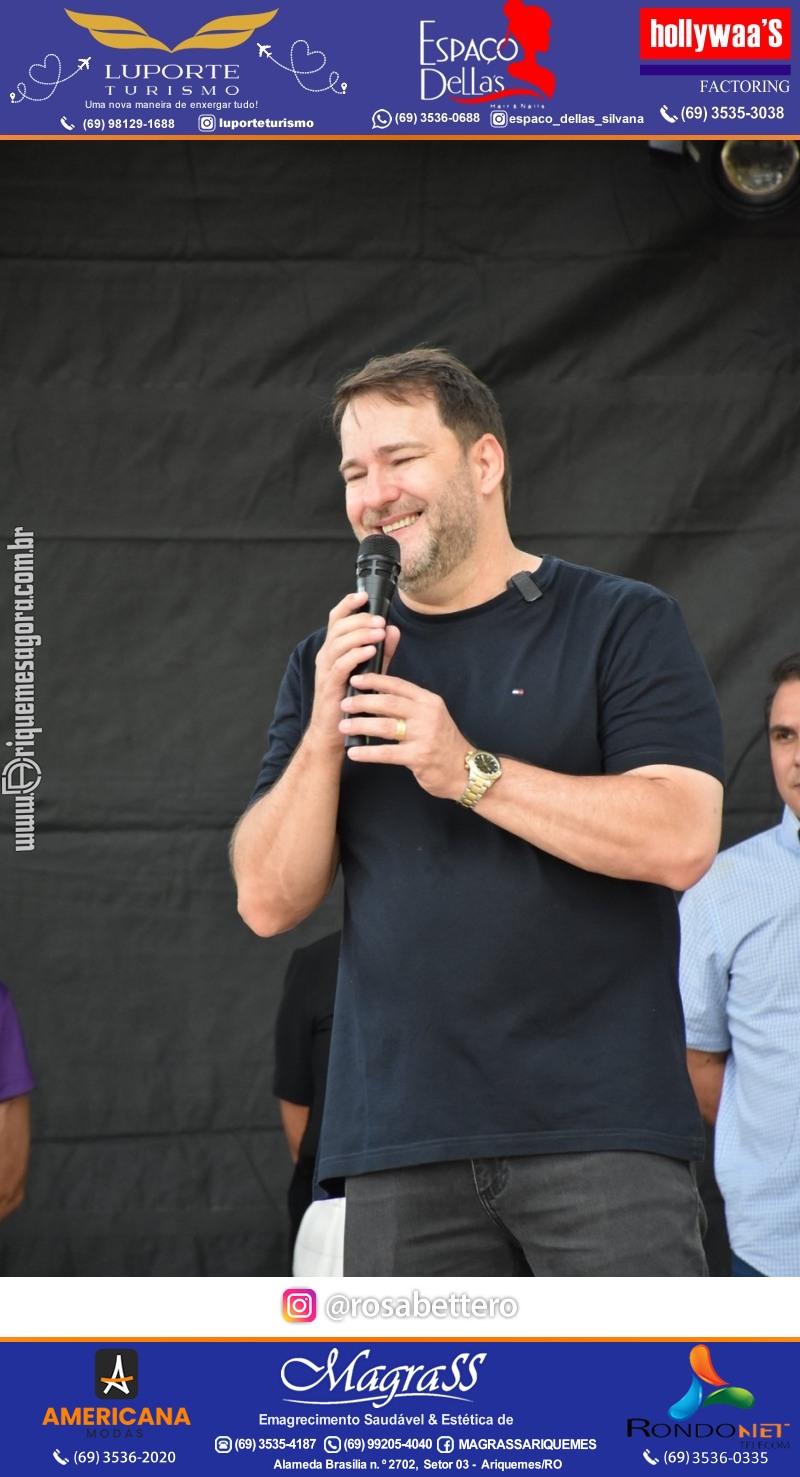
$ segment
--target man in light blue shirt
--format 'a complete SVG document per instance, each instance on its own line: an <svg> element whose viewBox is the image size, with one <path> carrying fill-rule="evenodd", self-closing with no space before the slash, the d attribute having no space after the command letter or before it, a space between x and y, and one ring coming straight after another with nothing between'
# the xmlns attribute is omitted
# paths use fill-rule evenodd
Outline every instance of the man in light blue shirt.
<svg viewBox="0 0 800 1477"><path fill-rule="evenodd" d="M800 651L778 663L772 674L773 686L767 705L767 727L774 780L785 806L782 823L720 854L707 874L684 895L681 905L681 988L686 1018L689 1069L704 1119L716 1125L715 1172L725 1202L734 1276L800 1276Z"/></svg>

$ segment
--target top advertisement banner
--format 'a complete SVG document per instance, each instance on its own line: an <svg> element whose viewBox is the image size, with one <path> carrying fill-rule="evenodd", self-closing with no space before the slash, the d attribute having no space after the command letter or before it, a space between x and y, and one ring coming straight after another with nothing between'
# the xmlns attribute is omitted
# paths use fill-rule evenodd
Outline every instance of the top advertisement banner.
<svg viewBox="0 0 800 1477"><path fill-rule="evenodd" d="M549 138L792 137L800 133L800 115L792 88L792 7L644 7L622 0L611 7L584 0L548 0L546 7L517 0L428 0L380 8L359 0L332 7L317 0L283 0L274 8L240 14L215 15L213 0L125 0L123 15L66 8L55 0L12 5L6 17L0 133L3 138L120 139L230 139Z"/></svg>

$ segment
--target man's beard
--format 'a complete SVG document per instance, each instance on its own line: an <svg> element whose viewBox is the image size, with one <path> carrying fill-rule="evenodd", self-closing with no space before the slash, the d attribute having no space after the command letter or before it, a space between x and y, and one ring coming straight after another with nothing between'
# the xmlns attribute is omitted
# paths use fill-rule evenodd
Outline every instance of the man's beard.
<svg viewBox="0 0 800 1477"><path fill-rule="evenodd" d="M442 496L432 509L427 509L423 516L427 525L424 546L413 556L409 553L402 564L398 583L400 589L416 597L433 589L444 580L473 553L477 540L477 524L474 492L468 477L455 475L448 483Z"/></svg>

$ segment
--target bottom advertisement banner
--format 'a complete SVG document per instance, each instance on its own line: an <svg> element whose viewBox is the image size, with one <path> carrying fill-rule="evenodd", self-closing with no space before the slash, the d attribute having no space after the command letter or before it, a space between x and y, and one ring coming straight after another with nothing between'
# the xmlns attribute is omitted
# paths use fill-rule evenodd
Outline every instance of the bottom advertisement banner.
<svg viewBox="0 0 800 1477"><path fill-rule="evenodd" d="M797 1342L710 1340L487 1340L481 1341L364 1339L267 1341L8 1341L0 1343L0 1387L3 1393L2 1471L37 1475L63 1466L166 1468L197 1476L247 1470L272 1474L445 1474L449 1477L548 1472L603 1477L658 1468L728 1467L788 1474L797 1470L794 1403L798 1390Z"/></svg>

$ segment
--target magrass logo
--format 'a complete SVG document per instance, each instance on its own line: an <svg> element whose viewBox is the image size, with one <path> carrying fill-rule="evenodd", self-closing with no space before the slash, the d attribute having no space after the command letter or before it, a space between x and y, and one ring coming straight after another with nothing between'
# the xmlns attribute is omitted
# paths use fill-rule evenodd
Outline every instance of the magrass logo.
<svg viewBox="0 0 800 1477"><path fill-rule="evenodd" d="M137 22L122 17L76 12L68 9L64 12L75 24L86 29L95 41L104 46L117 49L155 49L172 53L189 49L230 49L248 41L256 31L271 21L277 13L277 9L267 12L223 17L207 22L192 36L172 47L152 36Z"/></svg>
<svg viewBox="0 0 800 1477"><path fill-rule="evenodd" d="M396 1398L409 1399L420 1398L471 1403L468 1396L477 1383L480 1369L487 1357L487 1352L473 1353L465 1351L454 1356L449 1364L423 1365L402 1364L394 1366L372 1362L371 1348L366 1348L351 1356L350 1349L340 1357L339 1347L332 1347L323 1363L302 1355L290 1358L281 1368L281 1383L292 1395L283 1397L289 1403L324 1405L369 1404L374 1410L382 1409Z"/></svg>
<svg viewBox="0 0 800 1477"><path fill-rule="evenodd" d="M709 1349L704 1345L700 1344L693 1347L688 1357L692 1374L691 1384L684 1396L669 1408L668 1414L675 1421L691 1419L701 1407L724 1405L730 1405L743 1409L750 1409L756 1403L753 1394L746 1389L730 1384L719 1376L713 1366ZM707 1386L713 1387L710 1393L706 1393Z"/></svg>
<svg viewBox="0 0 800 1477"><path fill-rule="evenodd" d="M101 1399L126 1399L135 1398L138 1393L138 1352L129 1348L105 1348L97 1351L95 1355L95 1395Z"/></svg>

